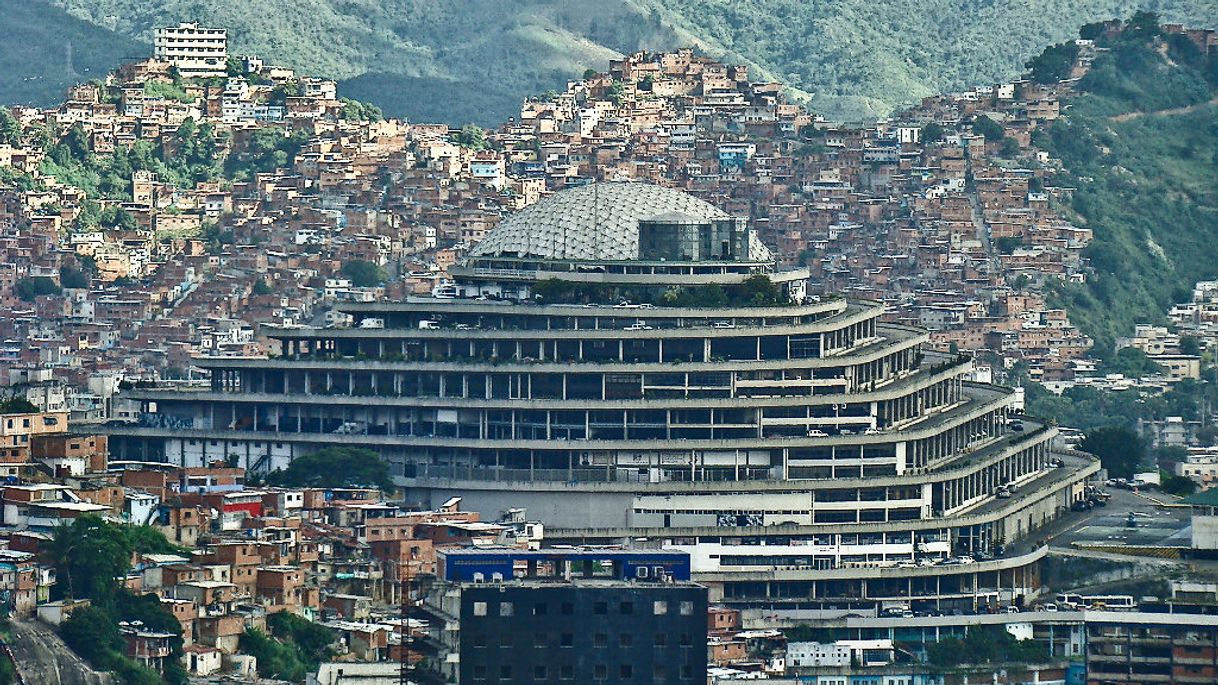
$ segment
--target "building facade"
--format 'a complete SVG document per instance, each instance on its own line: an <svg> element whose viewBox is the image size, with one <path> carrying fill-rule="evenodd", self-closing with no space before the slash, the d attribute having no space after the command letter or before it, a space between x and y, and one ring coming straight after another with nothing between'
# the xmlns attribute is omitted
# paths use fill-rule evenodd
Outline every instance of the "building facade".
<svg viewBox="0 0 1218 685"><path fill-rule="evenodd" d="M196 23L182 23L175 27L163 27L155 29L154 40L154 58L172 63L183 77L194 78L222 77L227 75L227 30L202 27Z"/></svg>
<svg viewBox="0 0 1218 685"><path fill-rule="evenodd" d="M439 579L426 595L425 606L431 625L437 626L421 649L427 658L417 677L422 682L466 683L593 682L677 684L706 683L706 589L689 581L689 557L675 552L630 552L595 550L529 551L510 549L467 549L439 553Z"/></svg>
<svg viewBox="0 0 1218 685"><path fill-rule="evenodd" d="M1092 457L1053 452L1054 427L1014 413L1012 390L968 381L971 359L925 350L925 331L881 322L882 305L803 293L806 272L774 272L772 257L756 236L713 207L680 192L638 184L611 183L557 193L501 223L453 273L459 280L444 298L342 305L351 327L270 329L283 351L277 358L204 358L195 362L211 372L211 388L200 391L137 389L127 395L142 407L138 424L111 428L114 457L195 465L232 457L254 472L285 467L294 456L330 445L358 444L380 451L411 498L429 509L455 495L487 515L524 506L555 541L618 543L638 538L691 553L697 579L710 586L714 602L874 602L886 597L928 596L951 602L1008 603L1035 591L1040 551L1020 543L1083 496L1083 482L1099 469Z"/></svg>

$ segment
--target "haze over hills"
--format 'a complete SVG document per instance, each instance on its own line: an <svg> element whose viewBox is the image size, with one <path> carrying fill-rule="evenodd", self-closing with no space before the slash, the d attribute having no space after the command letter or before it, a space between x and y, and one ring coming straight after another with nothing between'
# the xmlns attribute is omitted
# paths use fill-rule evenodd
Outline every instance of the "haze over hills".
<svg viewBox="0 0 1218 685"><path fill-rule="evenodd" d="M1218 23L1216 0L1047 0L1035 3L992 2L984 0L843 1L834 3L807 3L800 0L511 0L495 3L476 0L220 0L204 3L193 0L31 0L5 3L37 9L52 36L57 25L71 26L63 11L131 39L149 42L153 27L188 19L229 28L233 51L248 52L313 73L343 80L343 94L373 101L389 113L424 120L494 123L514 114L521 97L559 87L588 68L602 69L609 56L646 48L656 50L692 44L711 56L747 63L812 99L811 107L834 118L866 119L887 113L893 106L936 92L1003 80L1020 72L1024 60L1044 46L1070 37L1082 23L1129 14L1137 7L1154 9L1166 20L1207 27ZM24 87L0 82L0 101L55 100L70 79ZM100 55L92 71L109 66ZM0 51L12 51L18 44L7 41Z"/></svg>

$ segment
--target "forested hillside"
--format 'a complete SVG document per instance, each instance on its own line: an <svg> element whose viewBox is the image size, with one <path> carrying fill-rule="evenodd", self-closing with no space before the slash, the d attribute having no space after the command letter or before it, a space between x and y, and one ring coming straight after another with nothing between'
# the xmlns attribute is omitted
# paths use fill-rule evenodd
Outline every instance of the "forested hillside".
<svg viewBox="0 0 1218 685"><path fill-rule="evenodd" d="M934 92L999 81L1018 73L1024 60L1046 45L1064 40L1085 22L1130 15L1136 7L1151 7L1167 20L1202 26L1218 25L1218 0L1040 0L1036 2L996 2L992 0L845 0L831 3L800 0L501 0L210 0L0 0L8 4L38 7L49 1L78 17L148 42L155 26L189 19L229 28L234 51L255 53L317 74L345 80L346 93L372 99L389 112L427 119L494 123L514 114L519 97L555 88L589 68L603 69L609 56L642 48L657 50L692 44L710 55L761 67L760 72L812 96L812 107L836 118L861 119L884 114L893 106ZM63 14L47 11L48 22L60 21ZM5 40L0 50L11 51L18 47ZM2 89L0 100L11 99Z"/></svg>
<svg viewBox="0 0 1218 685"><path fill-rule="evenodd" d="M1061 160L1065 169L1054 177L1053 184L1074 189L1070 205L1079 223L1094 229L1094 241L1086 252L1095 271L1086 284L1060 287L1055 295L1082 328L1097 339L1097 351L1111 350L1114 337L1132 333L1135 322L1163 321L1170 304L1187 300L1196 280L1218 278L1218 55L1204 56L1192 42L1178 34L1165 39L1153 23L1128 28L1117 37L1097 37L1098 44L1111 50L1100 55L1079 85L1077 94L1066 100L1066 116L1036 138L1036 142Z"/></svg>
<svg viewBox="0 0 1218 685"><path fill-rule="evenodd" d="M45 106L60 102L69 86L82 81L102 77L120 63L149 54L152 48L133 39L71 16L61 9L37 0L0 0L0 104L31 104Z"/></svg>

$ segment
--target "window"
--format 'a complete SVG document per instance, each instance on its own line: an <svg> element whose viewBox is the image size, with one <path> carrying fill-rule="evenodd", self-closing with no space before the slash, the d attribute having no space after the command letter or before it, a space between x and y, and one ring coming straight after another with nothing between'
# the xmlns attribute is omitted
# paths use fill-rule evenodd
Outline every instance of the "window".
<svg viewBox="0 0 1218 685"><path fill-rule="evenodd" d="M486 666L482 665L476 665L473 669L473 679L481 681L486 679L487 671Z"/></svg>
<svg viewBox="0 0 1218 685"><path fill-rule="evenodd" d="M593 613L598 615L602 615L607 614L607 602L595 602L593 608Z"/></svg>
<svg viewBox="0 0 1218 685"><path fill-rule="evenodd" d="M501 602L499 606L499 616L503 617L514 616L514 608L513 603L509 602Z"/></svg>
<svg viewBox="0 0 1218 685"><path fill-rule="evenodd" d="M561 613L564 615L573 615L573 603L569 602L563 602L561 605Z"/></svg>
<svg viewBox="0 0 1218 685"><path fill-rule="evenodd" d="M632 646L633 642L633 635L630 633L622 633L619 637L619 642L620 646L624 647L628 647Z"/></svg>
<svg viewBox="0 0 1218 685"><path fill-rule="evenodd" d="M475 634L472 638L472 643L475 648L482 648L486 647L487 643L487 638L485 634Z"/></svg>
<svg viewBox="0 0 1218 685"><path fill-rule="evenodd" d="M667 678L667 671L666 666L662 665L656 665L653 669L653 681L662 681Z"/></svg>
<svg viewBox="0 0 1218 685"><path fill-rule="evenodd" d="M688 633L682 633L680 636L680 646L685 647L691 646L692 642L690 637Z"/></svg>
<svg viewBox="0 0 1218 685"><path fill-rule="evenodd" d="M693 675L693 671L692 667L688 664L682 664L680 671L680 676L682 680L688 680L692 679Z"/></svg>
<svg viewBox="0 0 1218 685"><path fill-rule="evenodd" d="M633 676L633 670L632 665L628 664L621 664L619 671L621 679L631 679Z"/></svg>
<svg viewBox="0 0 1218 685"><path fill-rule="evenodd" d="M655 639L654 643L656 647L665 647L667 644L667 633L658 633L655 635Z"/></svg>
<svg viewBox="0 0 1218 685"><path fill-rule="evenodd" d="M661 600L656 600L653 605L653 615L666 615L668 610L668 605L667 601Z"/></svg>
<svg viewBox="0 0 1218 685"><path fill-rule="evenodd" d="M479 602L477 601L473 603L473 616L487 616L487 602Z"/></svg>
<svg viewBox="0 0 1218 685"><path fill-rule="evenodd" d="M547 614L547 605L544 603L536 603L533 608L533 616L542 616Z"/></svg>
<svg viewBox="0 0 1218 685"><path fill-rule="evenodd" d="M547 667L543 665L539 665L534 667L534 680L543 680L547 679Z"/></svg>
<svg viewBox="0 0 1218 685"><path fill-rule="evenodd" d="M602 664L597 664L594 668L594 679L599 680L606 680L608 670L606 666Z"/></svg>
<svg viewBox="0 0 1218 685"><path fill-rule="evenodd" d="M620 613L623 615L629 615L633 613L633 602L622 602L620 605Z"/></svg>
<svg viewBox="0 0 1218 685"><path fill-rule="evenodd" d="M574 667L570 665L563 665L560 669L560 680L574 680Z"/></svg>
<svg viewBox="0 0 1218 685"><path fill-rule="evenodd" d="M504 632L499 635L499 643L501 648L512 648L514 640L512 633L508 632Z"/></svg>
<svg viewBox="0 0 1218 685"><path fill-rule="evenodd" d="M687 616L693 614L693 601L681 601L679 607L680 615Z"/></svg>
<svg viewBox="0 0 1218 685"><path fill-rule="evenodd" d="M538 648L544 648L547 643L547 634L544 632L539 632L534 635L534 646Z"/></svg>
<svg viewBox="0 0 1218 685"><path fill-rule="evenodd" d="M562 633L560 639L560 646L570 648L568 647L573 647L573 633Z"/></svg>
<svg viewBox="0 0 1218 685"><path fill-rule="evenodd" d="M598 633L594 635L594 647L606 647L608 642L607 634L603 633Z"/></svg>
<svg viewBox="0 0 1218 685"><path fill-rule="evenodd" d="M512 680L512 667L509 665L500 665L500 680Z"/></svg>

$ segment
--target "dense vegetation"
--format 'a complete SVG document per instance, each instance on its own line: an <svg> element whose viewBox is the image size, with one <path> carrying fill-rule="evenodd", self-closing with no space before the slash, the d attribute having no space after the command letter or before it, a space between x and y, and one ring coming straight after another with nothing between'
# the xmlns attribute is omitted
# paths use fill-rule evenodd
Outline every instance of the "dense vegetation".
<svg viewBox="0 0 1218 685"><path fill-rule="evenodd" d="M690 287L654 288L639 286L622 286L575 282L550 278L539 282L532 288L533 299L542 304L579 304L614 305L622 303L649 304L677 307L777 306L789 304L790 300L785 291L767 276L758 273L740 283L725 286L715 285Z"/></svg>
<svg viewBox="0 0 1218 685"><path fill-rule="evenodd" d="M1161 36L1153 15L1141 14L1119 36L1098 40L1112 51L1101 54L1079 85L1080 92L1068 100L1068 115L1037 136L1036 142L1061 159L1065 169L1051 183L1075 189L1067 209L1080 224L1093 228L1095 239L1085 253L1095 270L1086 284L1062 286L1053 291L1054 299L1068 309L1073 320L1096 339L1097 355L1110 355L1116 335L1128 335L1137 322L1162 322L1171 304L1188 299L1194 281L1218 277L1218 264L1212 257L1218 240L1218 56L1205 56L1186 38Z"/></svg>
<svg viewBox="0 0 1218 685"><path fill-rule="evenodd" d="M144 526L128 526L109 522L94 515L84 515L56 528L45 555L55 567L58 581L53 590L56 596L90 600L92 606L74 612L61 626L62 637L69 646L99 670L113 671L121 685L154 685L164 682L174 685L184 685L188 678L180 660L182 653L181 626L173 615L164 609L156 595L138 595L122 586L122 580L129 570L133 553L164 553L181 551L170 543L157 530ZM124 655L124 643L118 623L140 621L146 629L173 633L178 636L171 641L171 657L165 660L164 672L160 675Z"/></svg>
<svg viewBox="0 0 1218 685"><path fill-rule="evenodd" d="M293 460L288 469L272 471L267 477L268 484L285 487L354 487L358 486L377 487L387 491L392 490L393 485L386 462L379 457L375 451L359 448L331 447Z"/></svg>
<svg viewBox="0 0 1218 685"><path fill-rule="evenodd" d="M927 661L932 666L945 669L967 664L972 665L998 663L1041 663L1049 657L1045 644L1030 640L1018 640L1002 626L972 626L964 638L947 638L927 646Z"/></svg>
<svg viewBox="0 0 1218 685"><path fill-rule="evenodd" d="M132 38L112 31L99 24L81 20L44 0L7 0L0 3L3 19L3 38L0 42L0 103L51 106L61 102L67 89L75 83L102 77L120 63L151 53L151 47Z"/></svg>
<svg viewBox="0 0 1218 685"><path fill-rule="evenodd" d="M267 616L267 624L271 635L255 628L247 628L241 637L239 645L241 651L256 658L258 674L265 678L273 678L297 682L304 680L309 673L316 671L319 664L334 655L331 646L335 639L334 631L288 612L278 612Z"/></svg>
<svg viewBox="0 0 1218 685"><path fill-rule="evenodd" d="M314 73L345 80L343 93L375 102L391 114L456 123L495 123L516 112L520 97L560 86L589 67L600 69L615 54L695 45L709 55L756 66L760 77L775 78L811 96L814 107L828 115L861 118L883 114L894 105L940 91L999 81L1019 73L1026 58L1046 45L1068 39L1073 28L1090 21L1129 15L1136 7L1152 5L1168 19L1203 26L1218 24L1218 7L1208 0L1091 0L1047 0L1037 3L1000 3L963 0L810 3L803 0L514 0L494 4L475 0L263 0L256 3L228 0L202 3L191 0L49 0L74 15L150 43L152 27L189 19L229 28L234 51L254 53ZM59 9L43 8L53 27L67 16Z"/></svg>

